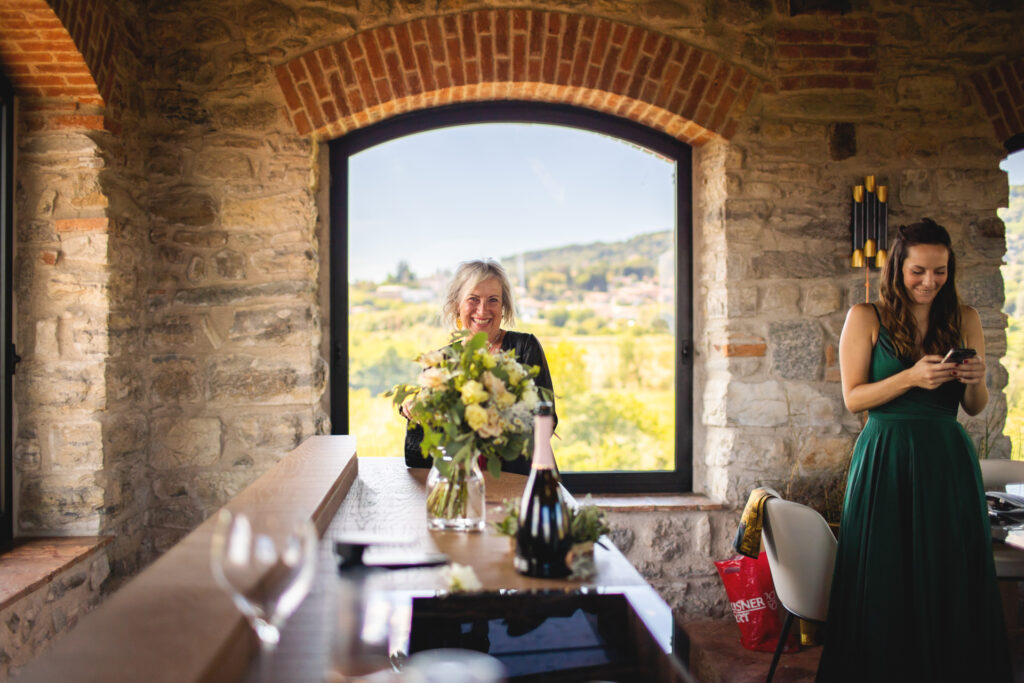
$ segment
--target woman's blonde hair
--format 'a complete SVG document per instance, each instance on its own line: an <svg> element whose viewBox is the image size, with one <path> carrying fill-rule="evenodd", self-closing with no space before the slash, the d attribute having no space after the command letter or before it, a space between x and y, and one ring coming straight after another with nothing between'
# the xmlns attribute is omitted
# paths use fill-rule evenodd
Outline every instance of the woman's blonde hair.
<svg viewBox="0 0 1024 683"><path fill-rule="evenodd" d="M512 290L506 271L498 262L489 259L485 260L474 260L460 263L448 288L442 312L442 320L452 328L462 327L459 320L459 307L466 294L483 281L493 278L497 279L501 287L502 299L502 321L511 328L515 323L515 309Z"/></svg>

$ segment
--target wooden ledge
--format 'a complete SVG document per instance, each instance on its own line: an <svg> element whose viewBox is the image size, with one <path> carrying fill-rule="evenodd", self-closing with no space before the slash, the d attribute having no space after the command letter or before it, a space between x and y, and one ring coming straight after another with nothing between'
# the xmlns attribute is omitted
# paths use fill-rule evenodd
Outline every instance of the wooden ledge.
<svg viewBox="0 0 1024 683"><path fill-rule="evenodd" d="M97 553L111 541L110 537L91 537L60 537L15 539L13 547L0 555L0 610L5 609L49 582L61 572Z"/></svg>
<svg viewBox="0 0 1024 683"><path fill-rule="evenodd" d="M133 579L107 598L99 608L86 615L71 632L55 641L50 649L24 669L18 679L21 683L73 680L83 683L109 683L113 681L145 681L149 683L241 680L256 648L255 636L227 594L217 586L210 571L209 546L215 522L211 517ZM313 436L288 454L227 504L228 509L239 510L258 507L287 519L311 519L322 536L357 474L354 437L339 436Z"/></svg>
<svg viewBox="0 0 1024 683"><path fill-rule="evenodd" d="M611 512L664 511L717 511L728 510L733 507L725 503L715 501L702 494L691 493L681 494L591 494L591 499L593 503ZM578 495L577 500L583 500Z"/></svg>

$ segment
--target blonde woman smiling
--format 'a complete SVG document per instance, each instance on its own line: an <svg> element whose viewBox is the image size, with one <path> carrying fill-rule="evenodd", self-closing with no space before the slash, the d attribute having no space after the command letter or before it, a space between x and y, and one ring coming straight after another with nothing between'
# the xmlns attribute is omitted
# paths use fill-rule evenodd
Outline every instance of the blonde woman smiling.
<svg viewBox="0 0 1024 683"><path fill-rule="evenodd" d="M501 325L512 327L515 323L515 312L512 290L507 274L501 265L491 260L474 260L460 264L449 286L442 311L443 321L453 329L466 329L474 335L481 332L487 334L487 348L493 352L514 350L517 360L524 365L539 366L540 372L534 379L536 386L553 390L552 381L542 346L534 335L505 329ZM405 447L405 460L408 467L429 468L432 462L422 455L420 447L424 430L412 424L406 434ZM502 464L502 470L527 475L531 466L526 455ZM557 414L554 419L557 426Z"/></svg>

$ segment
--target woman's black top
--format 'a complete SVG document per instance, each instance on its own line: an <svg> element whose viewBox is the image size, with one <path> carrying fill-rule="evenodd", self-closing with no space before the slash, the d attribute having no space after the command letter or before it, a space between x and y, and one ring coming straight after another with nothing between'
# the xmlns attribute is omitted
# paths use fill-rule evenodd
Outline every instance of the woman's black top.
<svg viewBox="0 0 1024 683"><path fill-rule="evenodd" d="M539 366L540 372L534 379L535 385L552 390L551 400L554 405L553 389L550 373L542 347L539 341L533 334L510 331L506 331L501 344L501 351L515 350L516 360L523 365ZM431 467L431 460L421 454L421 444L424 430L418 425L411 425L406 434L405 445L405 460L408 467L427 468ZM516 459L502 463L502 471L524 474L530 474L530 459L524 455ZM555 426L558 420L557 414L553 412Z"/></svg>

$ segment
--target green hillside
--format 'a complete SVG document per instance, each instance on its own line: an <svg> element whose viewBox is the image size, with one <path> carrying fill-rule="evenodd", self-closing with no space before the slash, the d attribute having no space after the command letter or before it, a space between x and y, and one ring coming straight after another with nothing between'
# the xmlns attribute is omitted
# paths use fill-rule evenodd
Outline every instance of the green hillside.
<svg viewBox="0 0 1024 683"><path fill-rule="evenodd" d="M614 277L625 277L643 281L654 276L659 257L673 248L673 239L670 230L638 235L625 241L573 244L551 249L525 252L501 258L502 263L514 278L524 277L532 293L542 299L562 298L571 291L607 291Z"/></svg>
<svg viewBox="0 0 1024 683"><path fill-rule="evenodd" d="M624 241L608 242L596 242L588 244L572 244L561 247L537 251L522 252L522 256L527 276L538 270L557 270L568 266L574 269L584 268L603 260L613 266L620 266L632 260L657 261L658 256L672 248L672 235L669 230L652 233L642 234ZM514 265L520 256L516 255L501 259L507 264Z"/></svg>

